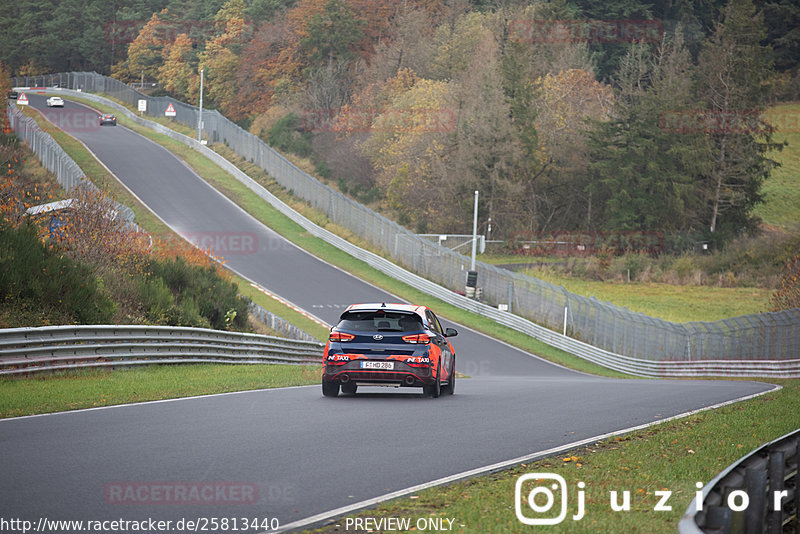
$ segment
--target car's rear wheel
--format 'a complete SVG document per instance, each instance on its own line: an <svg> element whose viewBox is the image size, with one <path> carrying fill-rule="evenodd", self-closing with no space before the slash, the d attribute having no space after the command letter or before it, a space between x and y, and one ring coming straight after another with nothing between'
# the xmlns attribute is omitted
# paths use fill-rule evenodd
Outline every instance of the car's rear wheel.
<svg viewBox="0 0 800 534"><path fill-rule="evenodd" d="M351 382L347 382L347 383L341 385L341 387L342 393L350 395L354 395L356 392L358 387L356 383Z"/></svg>
<svg viewBox="0 0 800 534"><path fill-rule="evenodd" d="M455 359L453 359L452 362L450 374L448 384L445 388L445 393L449 395L455 394L454 393L456 380Z"/></svg>
<svg viewBox="0 0 800 534"><path fill-rule="evenodd" d="M339 392L340 386L339 382L327 381L322 380L322 392L324 396L330 397L334 397L338 396Z"/></svg>
<svg viewBox="0 0 800 534"><path fill-rule="evenodd" d="M441 394L441 390L440 373L441 367L438 367L436 375L436 379L434 383L425 385L423 387L423 393L434 398L438 398Z"/></svg>

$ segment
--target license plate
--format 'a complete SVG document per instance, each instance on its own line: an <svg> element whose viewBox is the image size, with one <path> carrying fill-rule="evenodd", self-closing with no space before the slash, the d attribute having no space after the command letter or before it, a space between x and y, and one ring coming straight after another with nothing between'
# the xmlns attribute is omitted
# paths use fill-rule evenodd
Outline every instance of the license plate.
<svg viewBox="0 0 800 534"><path fill-rule="evenodd" d="M361 363L361 368L364 369L394 370L394 362L384 362L366 361Z"/></svg>

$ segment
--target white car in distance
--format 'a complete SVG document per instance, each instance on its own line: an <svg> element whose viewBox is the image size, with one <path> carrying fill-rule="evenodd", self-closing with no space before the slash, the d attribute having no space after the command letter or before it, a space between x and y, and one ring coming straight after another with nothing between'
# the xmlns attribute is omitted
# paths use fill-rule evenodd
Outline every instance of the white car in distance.
<svg viewBox="0 0 800 534"><path fill-rule="evenodd" d="M49 97L46 101L47 106L50 107L64 107L64 102L62 98L57 96L52 96L54 97Z"/></svg>

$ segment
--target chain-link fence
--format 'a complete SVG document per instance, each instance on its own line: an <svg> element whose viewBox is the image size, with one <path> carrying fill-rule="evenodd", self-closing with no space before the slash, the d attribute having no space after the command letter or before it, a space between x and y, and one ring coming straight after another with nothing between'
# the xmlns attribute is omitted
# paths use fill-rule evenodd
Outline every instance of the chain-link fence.
<svg viewBox="0 0 800 534"><path fill-rule="evenodd" d="M512 312L540 324L616 354L653 361L748 360L784 360L800 358L800 309L774 313L755 314L712 322L673 323L569 292L563 288L534 278L483 263L478 262L479 281L484 301L492 305L507 304ZM203 136L211 144L224 143L244 159L256 164L272 176L282 186L324 213L335 223L346 228L390 256L394 262L453 291L463 291L470 262L467 257L420 237L331 188L304 172L276 151L217 112L203 110ZM51 75L15 78L15 86L59 86L82 91L105 94L135 107L139 99L147 100L147 116L163 116L168 105L173 104L178 122L196 129L199 109L168 97L149 97L116 80L94 73L63 73Z"/></svg>

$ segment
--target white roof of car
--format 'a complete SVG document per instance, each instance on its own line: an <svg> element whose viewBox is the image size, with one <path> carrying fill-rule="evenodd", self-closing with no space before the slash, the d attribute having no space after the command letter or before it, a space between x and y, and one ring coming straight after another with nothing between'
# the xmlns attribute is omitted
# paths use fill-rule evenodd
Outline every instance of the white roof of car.
<svg viewBox="0 0 800 534"><path fill-rule="evenodd" d="M424 314L425 306L395 303L365 303L363 304L353 304L347 307L345 311L375 310L384 309L388 311L403 311Z"/></svg>

